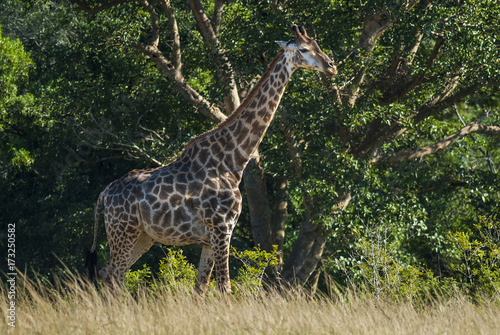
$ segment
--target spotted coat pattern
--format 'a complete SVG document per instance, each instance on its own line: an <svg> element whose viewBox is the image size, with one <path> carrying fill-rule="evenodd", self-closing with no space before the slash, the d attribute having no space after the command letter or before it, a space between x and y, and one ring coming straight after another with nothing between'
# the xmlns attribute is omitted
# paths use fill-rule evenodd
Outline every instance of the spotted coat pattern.
<svg viewBox="0 0 500 335"><path fill-rule="evenodd" d="M331 75L336 72L333 62L320 50L315 41L308 37L304 29L295 27L296 40L288 43L280 42L283 48L241 106L216 128L195 138L188 143L178 159L166 166L147 170L134 170L108 185L100 195L96 205L95 216L94 243L91 251L95 250L100 208L104 205L105 224L110 250L110 262L98 272L102 280L110 285L123 283L127 269L156 242L168 245L181 246L191 244L203 245L195 291L203 295L206 291L212 270L215 264L218 290L227 293L231 292L228 263L230 238L241 211L242 201L239 186L245 167L260 143L273 117L287 83L294 70L299 67L313 68ZM308 48L311 55L304 55L304 48ZM318 61L324 68L317 68Z"/></svg>

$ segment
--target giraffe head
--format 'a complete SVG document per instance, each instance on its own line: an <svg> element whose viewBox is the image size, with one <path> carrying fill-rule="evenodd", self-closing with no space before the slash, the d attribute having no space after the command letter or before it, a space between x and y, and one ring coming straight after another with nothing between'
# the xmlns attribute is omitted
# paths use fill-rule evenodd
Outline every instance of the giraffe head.
<svg viewBox="0 0 500 335"><path fill-rule="evenodd" d="M302 26L297 27L295 24L292 29L296 37L295 39L289 42L277 41L278 44L288 53L292 54L291 58L296 68L304 67L303 68L311 69L322 72L330 76L337 74L337 70L335 64L319 47L316 41L307 35L306 29Z"/></svg>

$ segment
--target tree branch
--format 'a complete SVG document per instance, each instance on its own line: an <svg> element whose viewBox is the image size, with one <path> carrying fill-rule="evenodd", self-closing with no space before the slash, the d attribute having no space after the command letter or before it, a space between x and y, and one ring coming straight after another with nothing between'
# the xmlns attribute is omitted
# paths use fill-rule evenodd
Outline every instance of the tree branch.
<svg viewBox="0 0 500 335"><path fill-rule="evenodd" d="M212 54L216 57L217 67L218 69L217 74L220 83L228 88L224 95L224 100L225 108L228 115L239 106L240 101L236 84L234 77L234 72L231 64L225 54L225 51L220 48L220 45L217 37L221 20L221 15L223 7L223 1L220 0L215 2L214 9L214 22L210 21L205 12L200 0L189 0L189 3L199 30L203 38L204 43L209 49Z"/></svg>
<svg viewBox="0 0 500 335"><path fill-rule="evenodd" d="M377 13L373 14L367 14L364 19L362 31L358 43L358 47L363 49L368 52L371 52L374 48L377 41L381 36L393 23L388 13Z"/></svg>
<svg viewBox="0 0 500 335"><path fill-rule="evenodd" d="M457 80L452 80L436 97L425 104L415 113L408 118L413 119L415 124L420 122L431 116L438 114L439 112L448 108L454 104L477 91L481 86L476 84L466 87L451 95L451 91L455 89L458 84ZM362 157L368 155L383 144L390 140L398 137L408 130L399 123L395 123L389 126L387 125L381 125L374 127L374 131L364 138L364 142L355 149L354 154L358 157Z"/></svg>
<svg viewBox="0 0 500 335"><path fill-rule="evenodd" d="M220 25L222 21L222 12L224 4L224 0L215 0L214 3L214 12L213 16L212 27L216 36L220 35L219 34L219 31Z"/></svg>
<svg viewBox="0 0 500 335"><path fill-rule="evenodd" d="M444 37L440 36L436 41L433 49L428 59L427 60L425 69L424 69L417 74L410 80L404 84L398 83L392 83L394 90L388 89L382 98L379 102L383 105L387 105L392 103L402 98L411 91L417 86L422 83L426 75L435 61L440 50L445 41ZM405 65L409 66L409 62ZM389 83L385 84L389 86Z"/></svg>
<svg viewBox="0 0 500 335"><path fill-rule="evenodd" d="M392 154L392 153L385 156L378 156L370 161L373 163L383 160L392 163L424 158L424 157L435 153L448 147L464 137L474 133L490 135L500 136L500 126L492 126L478 125L475 120L455 133L440 141L431 145L414 150L403 151Z"/></svg>
<svg viewBox="0 0 500 335"><path fill-rule="evenodd" d="M489 152L480 146L478 146L479 151L483 154L486 160L491 171L491 172L496 173L496 171L495 167L493 163L493 160ZM457 108L456 103L453 107L457 116L461 122L464 126L466 125ZM485 118L490 115L490 111L485 110L483 106L484 113L483 116ZM477 143L475 137L471 134L469 134L469 136L473 142L473 143Z"/></svg>
<svg viewBox="0 0 500 335"><path fill-rule="evenodd" d="M206 14L200 0L189 0L189 3L197 24L197 26L203 38L205 45L209 47L213 53L216 50L219 44L217 37L212 24Z"/></svg>
<svg viewBox="0 0 500 335"><path fill-rule="evenodd" d="M171 27L172 33L171 31L172 45L172 63L175 69L180 72L182 66L181 57L180 36L176 19L173 10L171 6L170 0L160 0L161 5L167 15L167 19Z"/></svg>
<svg viewBox="0 0 500 335"><path fill-rule="evenodd" d="M149 43L149 45L156 47L158 46L159 42L159 26L158 17L156 12L151 4L146 0L139 0L143 7L147 10L150 15L152 30L151 37Z"/></svg>
<svg viewBox="0 0 500 335"><path fill-rule="evenodd" d="M458 84L458 80L452 80L441 92L438 96L430 101L419 109L419 111L411 117L417 123L431 116L435 115L441 111L450 107L457 102L472 94L481 88L481 84L475 84L466 87L451 95L451 92L456 88Z"/></svg>
<svg viewBox="0 0 500 335"><path fill-rule="evenodd" d="M226 116L215 106L211 104L202 96L188 84L180 72L175 68L173 64L166 59L158 48L149 45L145 46L139 43L135 45L142 53L150 57L150 59L164 72L174 85L174 86L181 95L204 115L210 119L218 123L226 119Z"/></svg>

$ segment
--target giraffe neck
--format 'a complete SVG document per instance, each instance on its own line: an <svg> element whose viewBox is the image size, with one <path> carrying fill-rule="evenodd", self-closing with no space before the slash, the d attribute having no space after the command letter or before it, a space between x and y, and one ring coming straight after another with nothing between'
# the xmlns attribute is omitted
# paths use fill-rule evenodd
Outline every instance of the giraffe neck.
<svg viewBox="0 0 500 335"><path fill-rule="evenodd" d="M233 167L237 170L243 170L262 140L273 118L285 89L294 69L288 54L284 52L281 52L270 65L268 71L264 74L259 82L252 91L241 107L236 110L235 114L223 129L227 129L229 135L233 140L236 146L233 151Z"/></svg>
<svg viewBox="0 0 500 335"><path fill-rule="evenodd" d="M281 50L277 57L273 60L268 69L243 102L228 118L214 129L190 141L179 159L189 156L199 162L207 168L216 168L221 173L228 171L233 172L240 176L250 159L262 140L273 118L289 79L294 70L290 54ZM208 154L209 159L205 159Z"/></svg>

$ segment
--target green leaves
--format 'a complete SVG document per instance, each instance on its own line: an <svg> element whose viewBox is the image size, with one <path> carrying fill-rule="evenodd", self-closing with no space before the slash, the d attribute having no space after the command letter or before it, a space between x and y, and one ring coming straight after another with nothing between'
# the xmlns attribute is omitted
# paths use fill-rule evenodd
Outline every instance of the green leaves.
<svg viewBox="0 0 500 335"><path fill-rule="evenodd" d="M7 37L2 36L2 31L0 26L0 98L0 113L4 118L7 113L8 109L12 108L15 104L19 103L26 102L27 98L18 92L19 86L23 84L28 79L28 71L33 64L29 57L28 53L25 52L22 44L19 39L12 40Z"/></svg>

